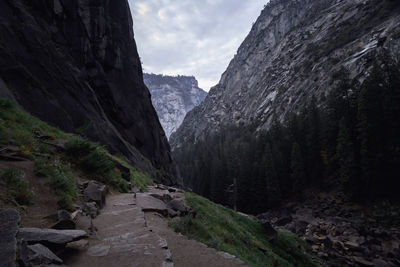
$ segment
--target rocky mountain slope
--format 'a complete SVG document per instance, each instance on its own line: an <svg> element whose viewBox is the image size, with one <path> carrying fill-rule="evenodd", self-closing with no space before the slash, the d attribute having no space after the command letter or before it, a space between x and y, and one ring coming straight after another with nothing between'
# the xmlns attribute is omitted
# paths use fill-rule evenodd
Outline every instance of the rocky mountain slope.
<svg viewBox="0 0 400 267"><path fill-rule="evenodd" d="M68 1L62 0L42 1L6 0L0 2L0 95L15 100L26 110L43 120L68 132L75 132L86 135L92 140L107 146L114 153L124 155L132 163L150 173L156 180L169 184L176 183L175 167L171 160L169 144L152 105L149 92L143 82L142 69L137 51L132 28L132 21L128 1L124 0L111 1L107 0L95 1Z"/></svg>
<svg viewBox="0 0 400 267"><path fill-rule="evenodd" d="M144 81L150 91L152 98L152 102L156 110L167 137L168 139L172 133L178 129L187 113L203 101L207 94L205 91L199 88L197 80L191 76L176 76L176 77L152 74L144 74Z"/></svg>
<svg viewBox="0 0 400 267"><path fill-rule="evenodd" d="M202 104L188 113L183 123L176 133L171 136L170 142L173 147L177 147L186 141L190 142L225 124L254 123L260 129L267 129L274 117L283 122L286 113L299 111L312 97L316 97L318 105L323 105L325 97L329 91L332 74L344 67L351 71L351 78L363 80L367 69L371 67L373 58L380 54L386 53L398 59L400 49L400 5L398 1L386 0L323 0L319 1L309 0L271 0L263 10L217 85L211 89L208 96Z"/></svg>

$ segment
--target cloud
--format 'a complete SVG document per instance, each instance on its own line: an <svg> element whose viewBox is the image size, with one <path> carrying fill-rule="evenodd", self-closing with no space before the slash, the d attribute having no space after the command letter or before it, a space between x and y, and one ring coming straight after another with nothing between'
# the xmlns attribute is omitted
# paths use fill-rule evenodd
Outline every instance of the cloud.
<svg viewBox="0 0 400 267"><path fill-rule="evenodd" d="M242 42L250 30L252 23L256 20L267 0L253 0L249 1L237 0L129 0L133 16L135 37L145 72L172 75L194 75L199 81L200 87L208 91L210 87L217 84L221 75L225 70Z"/></svg>

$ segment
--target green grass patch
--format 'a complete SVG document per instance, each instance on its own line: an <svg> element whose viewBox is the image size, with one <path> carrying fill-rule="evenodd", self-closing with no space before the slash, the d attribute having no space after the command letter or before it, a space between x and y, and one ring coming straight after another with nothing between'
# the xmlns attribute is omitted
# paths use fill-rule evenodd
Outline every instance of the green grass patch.
<svg viewBox="0 0 400 267"><path fill-rule="evenodd" d="M20 205L28 205L32 204L33 192L29 189L29 185L25 179L24 174L22 171L17 170L9 168L4 170L0 171L0 180L6 185L7 189L7 194L15 201Z"/></svg>
<svg viewBox="0 0 400 267"><path fill-rule="evenodd" d="M51 187L55 190L56 195L60 197L58 204L61 208L69 210L74 210L73 202L78 196L77 191L76 180L70 168L67 163L62 161L58 159L42 158L36 158L35 163L35 167L34 172L39 176L43 176L48 177Z"/></svg>
<svg viewBox="0 0 400 267"><path fill-rule="evenodd" d="M130 189L128 182L122 178L120 170L115 166L117 162L130 169L130 173L132 186L136 186L146 190L146 185L151 185L152 181L147 175L129 165L126 161L113 156L103 147L97 144L82 138L75 137L65 133L32 116L28 113L18 108L17 104L9 100L0 98L0 146L6 146L10 145L19 147L20 155L35 162L35 170L38 174L48 177L50 184L57 194L61 198L59 202L60 206L67 209L72 209L73 200L77 198L76 181L72 173L71 168L77 169L84 173L88 178L97 180L112 187L121 192L128 192ZM34 136L37 131L46 136L65 144L66 149L65 153L57 152L51 145L43 143ZM80 130L86 131L89 124Z"/></svg>
<svg viewBox="0 0 400 267"><path fill-rule="evenodd" d="M33 131L39 131L43 134L57 138L67 138L68 135L59 130L32 116L26 112L17 108L15 103L7 99L0 98L0 145L14 145L19 146L24 153L28 156L32 154L32 152L38 149L39 143L34 137Z"/></svg>
<svg viewBox="0 0 400 267"><path fill-rule="evenodd" d="M150 176L138 169L131 166L127 163L127 160L121 157L117 157L112 155L108 155L113 161L117 162L123 166L130 169L130 179L132 187L136 187L141 189L145 191L147 188L147 186L151 186L154 185L153 181L150 177Z"/></svg>
<svg viewBox="0 0 400 267"><path fill-rule="evenodd" d="M78 165L79 168L88 175L103 183L110 185L121 192L125 193L129 191L129 186L127 181L123 179L118 169L116 169L115 164L110 158L109 153L102 147L94 143L84 139L76 138L72 138L65 146L68 159Z"/></svg>
<svg viewBox="0 0 400 267"><path fill-rule="evenodd" d="M225 208L197 195L190 193L185 194L187 203L193 210L197 216L187 216L169 224L176 231L205 244L218 250L224 251L236 256L251 266L316 266L304 252L309 249L306 243L294 234L279 232L277 244L270 244L263 233L261 224L244 216L240 215L232 210Z"/></svg>

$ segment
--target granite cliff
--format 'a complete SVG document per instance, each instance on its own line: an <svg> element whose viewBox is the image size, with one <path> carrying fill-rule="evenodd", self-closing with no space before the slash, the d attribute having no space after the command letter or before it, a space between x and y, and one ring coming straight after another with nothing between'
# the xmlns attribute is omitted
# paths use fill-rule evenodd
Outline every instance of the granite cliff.
<svg viewBox="0 0 400 267"><path fill-rule="evenodd" d="M170 142L173 147L178 147L187 142L191 143L226 124L254 124L259 129L268 129L273 119L283 121L287 113L299 111L312 97L316 97L318 105L324 105L324 99L330 90L332 74L344 67L350 71L351 78L362 81L378 55L387 54L398 59L400 48L400 6L398 1L356 0L323 0L319 1L309 0L271 0L265 7L217 85L211 89L205 101L188 113L180 128L170 137Z"/></svg>
<svg viewBox="0 0 400 267"><path fill-rule="evenodd" d="M107 146L111 152L125 156L130 162L149 173L157 181L169 184L177 183L175 167L171 159L169 144L152 105L149 92L143 82L142 69L136 47L128 1L124 0L111 1L107 0L93 1L85 0L71 1L61 0L41 1L5 0L0 2L0 95L17 101L19 105L35 116L65 131L84 134L90 139Z"/></svg>
<svg viewBox="0 0 400 267"><path fill-rule="evenodd" d="M169 138L172 133L176 131L181 124L186 114L195 107L199 105L203 101L207 94L207 93L198 86L198 81L193 76L170 76L151 74L144 74L144 81L150 91L152 98L152 102L156 110L167 137Z"/></svg>

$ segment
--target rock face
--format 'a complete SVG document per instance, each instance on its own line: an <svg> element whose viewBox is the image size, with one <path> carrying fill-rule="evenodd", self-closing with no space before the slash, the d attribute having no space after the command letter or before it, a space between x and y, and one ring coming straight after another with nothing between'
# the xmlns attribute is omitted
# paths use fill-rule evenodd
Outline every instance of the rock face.
<svg viewBox="0 0 400 267"><path fill-rule="evenodd" d="M131 15L127 0L103 0L95 1L83 0L73 1L61 0L39 1L5 0L0 2L0 96L14 99L26 110L43 120L68 132L74 132L78 129L85 129L87 137L108 146L111 152L124 155L134 164L151 174L155 180L168 184L176 183L175 175L176 169L171 160L169 144L152 105L149 92L143 82L142 69L134 38Z"/></svg>
<svg viewBox="0 0 400 267"><path fill-rule="evenodd" d="M20 217L17 211L13 209L8 209L6 210L0 211L0 260L1 258L0 266L6 266L11 267L16 265L17 242L16 235L18 231L20 221Z"/></svg>
<svg viewBox="0 0 400 267"><path fill-rule="evenodd" d="M17 238L25 241L29 244L34 243L32 244L39 243L46 243L57 245L63 245L67 243L79 240L88 237L87 233L82 230L60 230L50 229L28 228L20 228L17 234Z"/></svg>
<svg viewBox="0 0 400 267"><path fill-rule="evenodd" d="M169 138L172 133L176 131L183 121L186 114L195 107L199 105L206 97L207 93L198 87L198 83L195 77L181 76L176 76L176 77L152 74L144 74L144 81L150 91L152 102L156 110L167 137Z"/></svg>
<svg viewBox="0 0 400 267"><path fill-rule="evenodd" d="M373 59L378 55L385 52L395 58L399 58L400 44L400 6L399 1L386 0L382 1L378 0L271 0L264 9L221 78L219 84L212 88L203 103L188 113L180 128L170 138L171 146L176 147L187 141L191 142L224 124L254 124L260 129L268 129L274 117L282 122L287 113L299 111L314 95L319 105L323 105L324 99L329 90L332 74L344 67L350 70L351 78L364 79L366 71L373 63Z"/></svg>

